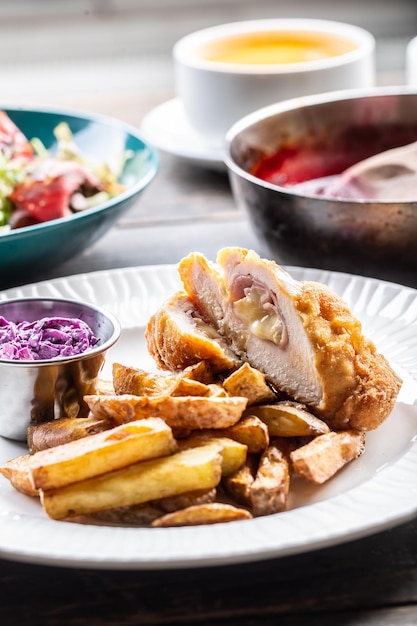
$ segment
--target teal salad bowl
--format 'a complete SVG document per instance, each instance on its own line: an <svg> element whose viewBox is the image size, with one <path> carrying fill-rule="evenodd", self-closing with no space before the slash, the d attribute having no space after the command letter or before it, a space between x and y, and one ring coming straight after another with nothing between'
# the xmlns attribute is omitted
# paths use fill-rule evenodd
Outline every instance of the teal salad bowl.
<svg viewBox="0 0 417 626"><path fill-rule="evenodd" d="M137 202L140 195L158 173L159 157L155 149L144 140L134 127L113 118L101 115L57 110L38 110L23 108L6 108L1 109L28 140L35 139L52 157L60 147L56 135L56 127L63 124L68 128L74 143L85 161L94 164L106 164L122 187L121 191L112 197L98 201L96 205L51 220L10 229L0 228L0 290L17 283L29 282L44 272L61 264L93 244L131 207Z"/></svg>

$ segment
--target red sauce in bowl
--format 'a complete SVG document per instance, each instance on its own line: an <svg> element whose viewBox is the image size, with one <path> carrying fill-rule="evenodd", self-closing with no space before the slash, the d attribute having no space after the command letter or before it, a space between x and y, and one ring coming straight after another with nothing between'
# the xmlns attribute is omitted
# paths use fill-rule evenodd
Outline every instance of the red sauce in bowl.
<svg viewBox="0 0 417 626"><path fill-rule="evenodd" d="M417 125L387 123L379 126L371 125L351 126L342 133L330 138L322 138L312 133L301 141L299 138L291 143L284 144L273 154L261 157L251 168L249 173L264 181L280 186L287 187L315 179L321 179L339 174L349 167L362 160L386 150L410 143L417 140Z"/></svg>

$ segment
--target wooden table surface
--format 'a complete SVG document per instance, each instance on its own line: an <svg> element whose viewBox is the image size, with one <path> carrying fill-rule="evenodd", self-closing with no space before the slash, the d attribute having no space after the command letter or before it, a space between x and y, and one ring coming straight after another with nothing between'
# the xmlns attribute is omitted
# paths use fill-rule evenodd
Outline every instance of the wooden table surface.
<svg viewBox="0 0 417 626"><path fill-rule="evenodd" d="M246 625L265 624L287 626L306 624L323 626L417 624L417 521L413 521L372 536L333 547L288 557L247 564L175 571L115 571L66 568L0 560L0 625L5 626L41 625L90 626L126 626L159 624ZM162 152L159 175L126 216L100 241L84 253L59 267L52 267L38 280L116 267L170 263L175 263L191 250L200 250L212 258L223 245L237 245L262 250L244 216L235 208L226 175L220 172L204 170ZM67 101L67 105L113 115L139 126L145 112L172 95L168 92L159 92L109 96L95 100L87 96Z"/></svg>

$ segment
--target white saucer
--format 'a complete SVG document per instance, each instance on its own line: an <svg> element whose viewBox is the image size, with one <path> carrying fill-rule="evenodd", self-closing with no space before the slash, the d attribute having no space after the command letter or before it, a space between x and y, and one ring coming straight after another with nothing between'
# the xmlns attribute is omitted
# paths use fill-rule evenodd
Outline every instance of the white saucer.
<svg viewBox="0 0 417 626"><path fill-rule="evenodd" d="M157 148L181 158L210 169L225 170L225 165L223 159L223 146L210 144L207 140L189 126L182 103L177 97L156 107L145 116L142 122L141 131L145 139Z"/></svg>

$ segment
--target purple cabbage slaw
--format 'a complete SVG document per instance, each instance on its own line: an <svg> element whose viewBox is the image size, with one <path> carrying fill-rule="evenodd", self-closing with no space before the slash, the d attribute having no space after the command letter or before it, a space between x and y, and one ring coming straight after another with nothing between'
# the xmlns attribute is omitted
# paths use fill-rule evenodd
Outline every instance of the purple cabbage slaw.
<svg viewBox="0 0 417 626"><path fill-rule="evenodd" d="M25 361L46 360L76 356L85 352L96 345L99 341L90 328L84 321L75 318L55 317L47 317L31 322L23 321L19 323L10 322L0 315L0 359Z"/></svg>

